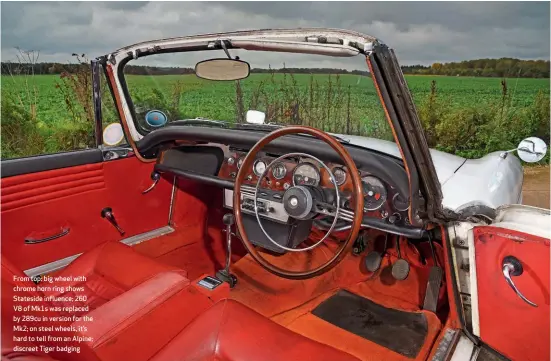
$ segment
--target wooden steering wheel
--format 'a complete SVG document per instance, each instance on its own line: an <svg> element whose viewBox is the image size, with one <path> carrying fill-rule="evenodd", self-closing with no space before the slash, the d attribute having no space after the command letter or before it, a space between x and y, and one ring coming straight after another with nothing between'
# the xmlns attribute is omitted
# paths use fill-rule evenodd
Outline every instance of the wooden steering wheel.
<svg viewBox="0 0 551 361"><path fill-rule="evenodd" d="M252 258L268 271L283 278L300 280L314 277L328 271L341 261L346 252L350 249L359 232L363 217L363 206L364 200L360 175L352 158L340 142L330 135L315 128L303 126L289 126L284 128L277 129L261 139L252 147L246 156L236 176L233 199L233 205L237 227L243 243ZM249 240L244 226L241 208L241 188L247 172L251 167L258 153L262 148L275 139L290 134L307 134L322 140L334 149L343 161L352 180L353 190L352 202L353 206L353 212L339 209L339 205L335 206L326 203L316 204L309 201L307 211L315 212L325 215L329 215L352 222L351 228L346 241L341 243L339 247L328 261L314 269L305 271L291 271L275 266L264 258ZM286 194L293 191L297 192L304 191L304 187L294 187L287 189ZM332 231L332 226L326 236ZM336 191L339 189L335 183ZM293 217L293 213L288 215ZM334 183L334 177L331 177Z"/></svg>

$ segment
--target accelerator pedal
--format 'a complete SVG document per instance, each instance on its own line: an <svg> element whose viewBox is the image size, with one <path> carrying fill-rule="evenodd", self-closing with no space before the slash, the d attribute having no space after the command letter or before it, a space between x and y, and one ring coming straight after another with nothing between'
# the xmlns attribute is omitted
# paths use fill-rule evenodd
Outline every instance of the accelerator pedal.
<svg viewBox="0 0 551 361"><path fill-rule="evenodd" d="M432 312L436 312L441 283L443 276L443 272L442 268L438 266L438 261L434 247L433 242L432 235L429 231L429 243L433 259L434 265L430 268L423 308L424 309Z"/></svg>
<svg viewBox="0 0 551 361"><path fill-rule="evenodd" d="M423 307L423 309L432 312L436 312L437 305L443 274L442 269L437 266L432 266L429 272L429 276L426 291Z"/></svg>

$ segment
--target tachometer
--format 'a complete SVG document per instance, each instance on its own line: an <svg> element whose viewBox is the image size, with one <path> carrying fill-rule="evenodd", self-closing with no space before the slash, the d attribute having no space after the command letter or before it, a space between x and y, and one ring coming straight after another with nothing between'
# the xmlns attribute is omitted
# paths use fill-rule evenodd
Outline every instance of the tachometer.
<svg viewBox="0 0 551 361"><path fill-rule="evenodd" d="M347 174L345 169L342 167L335 167L332 172L334 176L338 186L339 186L343 185L346 181Z"/></svg>
<svg viewBox="0 0 551 361"><path fill-rule="evenodd" d="M362 178L362 182L364 195L364 209L368 211L373 211L379 209L383 205L387 198L387 192L385 187L383 183L377 178L373 176L366 176Z"/></svg>
<svg viewBox="0 0 551 361"><path fill-rule="evenodd" d="M254 164L253 165L253 170L254 174L258 177L262 176L262 175L266 170L267 165L266 164L263 160L256 160Z"/></svg>
<svg viewBox="0 0 551 361"><path fill-rule="evenodd" d="M317 186L320 181L320 175L319 171L313 164L309 163L301 163L297 165L293 173L293 185L304 185Z"/></svg>

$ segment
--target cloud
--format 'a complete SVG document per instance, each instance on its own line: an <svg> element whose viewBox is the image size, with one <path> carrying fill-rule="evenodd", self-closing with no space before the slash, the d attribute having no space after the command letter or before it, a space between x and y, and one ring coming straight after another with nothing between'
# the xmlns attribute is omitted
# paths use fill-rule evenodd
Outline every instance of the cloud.
<svg viewBox="0 0 551 361"><path fill-rule="evenodd" d="M2 61L13 60L14 47L38 50L42 61L69 61L72 53L85 53L92 58L136 42L161 38L204 33L259 28L303 27L332 27L352 29L378 37L395 49L402 64L424 64L480 58L514 57L524 59L549 59L550 45L550 2L290 2L1 2L1 17ZM305 66L304 64L336 66L344 60L306 56L277 55L278 62L288 59L296 62L287 66ZM242 56L258 67L274 61L274 55L248 52ZM205 58L205 53L173 59L181 64ZM355 59L358 66L343 64L343 68L362 67L361 60Z"/></svg>

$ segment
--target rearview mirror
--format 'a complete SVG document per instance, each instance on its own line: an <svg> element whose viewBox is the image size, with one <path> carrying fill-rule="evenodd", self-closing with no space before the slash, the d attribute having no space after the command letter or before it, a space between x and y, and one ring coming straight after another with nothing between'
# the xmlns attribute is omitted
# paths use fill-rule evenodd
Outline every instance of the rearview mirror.
<svg viewBox="0 0 551 361"><path fill-rule="evenodd" d="M224 58L219 59L211 59L200 62L196 64L195 69L196 76L203 79L220 81L239 80L248 77L250 70L250 65L246 62L239 60Z"/></svg>
<svg viewBox="0 0 551 361"><path fill-rule="evenodd" d="M537 162L544 158L547 152L547 146L543 140L539 138L535 137L530 137L525 139L520 142L517 148L517 153L520 158L524 161L528 163L532 163Z"/></svg>

